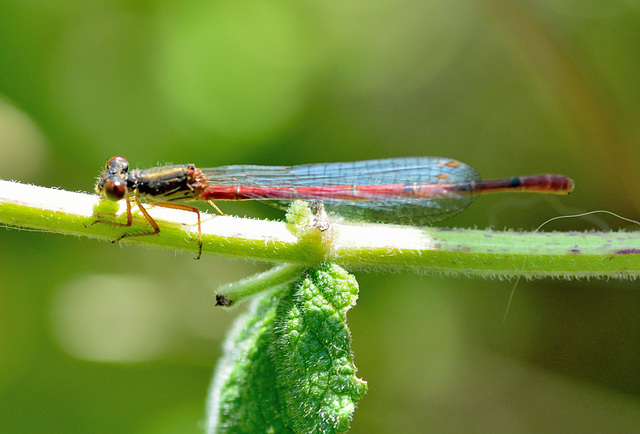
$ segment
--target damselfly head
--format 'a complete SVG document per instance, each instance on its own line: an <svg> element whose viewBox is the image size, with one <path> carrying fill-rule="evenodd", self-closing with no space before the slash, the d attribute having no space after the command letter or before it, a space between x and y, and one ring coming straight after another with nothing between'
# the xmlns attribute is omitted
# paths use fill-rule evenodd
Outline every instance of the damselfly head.
<svg viewBox="0 0 640 434"><path fill-rule="evenodd" d="M107 162L105 166L105 172L112 173L125 173L128 171L129 165L128 161L124 158L120 156L111 157Z"/></svg>
<svg viewBox="0 0 640 434"><path fill-rule="evenodd" d="M108 160L105 166L105 170L95 189L96 193L109 200L118 201L127 196L127 182L126 178L129 166L128 162L124 157L116 156Z"/></svg>

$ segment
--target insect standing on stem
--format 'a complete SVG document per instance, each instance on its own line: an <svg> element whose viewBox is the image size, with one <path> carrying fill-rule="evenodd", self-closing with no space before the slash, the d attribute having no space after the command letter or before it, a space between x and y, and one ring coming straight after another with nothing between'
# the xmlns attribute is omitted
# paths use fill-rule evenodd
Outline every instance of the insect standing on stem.
<svg viewBox="0 0 640 434"><path fill-rule="evenodd" d="M279 208L286 208L292 200L305 200L322 203L327 212L337 214L349 220L421 226L446 219L463 211L478 195L502 192L528 192L552 194L568 194L573 188L573 181L563 175L547 174L482 181L477 171L468 165L448 158L434 157L395 158L354 162L280 166L236 165L201 169L192 164L130 170L126 158L116 156L107 161L105 170L96 187L96 192L108 200L117 201L125 199L127 207L127 223L99 220L94 222L126 227L132 225L131 202L135 202L154 231L144 233L124 234L113 242L126 238L158 234L161 230L139 200L158 206L196 212L199 237L199 259L202 252L201 219L199 210L195 207L175 202L208 201L222 214L211 200L258 200Z"/></svg>

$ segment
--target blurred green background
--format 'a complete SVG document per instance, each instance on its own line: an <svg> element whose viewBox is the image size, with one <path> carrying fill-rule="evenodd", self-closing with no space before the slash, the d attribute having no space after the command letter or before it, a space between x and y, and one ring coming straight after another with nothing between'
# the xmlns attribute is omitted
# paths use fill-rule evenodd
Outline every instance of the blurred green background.
<svg viewBox="0 0 640 434"><path fill-rule="evenodd" d="M533 0L529 1L465 0L273 0L171 1L167 0L73 1L0 0L0 178L90 192L108 156L123 155L135 166L193 162L202 167L230 164L290 164L418 155L448 156L475 166L486 178L554 172L574 177L577 189L570 197L498 196L483 198L443 226L533 229L552 216L604 208L638 220L640 159L640 0ZM359 272L360 300L349 316L357 367L370 388L355 414L351 432L630 432L640 426L640 295L637 281L520 281L506 325L501 323L512 282ZM225 332L236 314L214 309L213 289L267 267L208 256L197 262L190 255L35 232L2 230L0 234L0 429L3 433L62 432L196 433L202 428L206 392ZM553 221L545 230L639 229L617 219ZM222 205L227 213L282 219L282 213L260 205Z"/></svg>

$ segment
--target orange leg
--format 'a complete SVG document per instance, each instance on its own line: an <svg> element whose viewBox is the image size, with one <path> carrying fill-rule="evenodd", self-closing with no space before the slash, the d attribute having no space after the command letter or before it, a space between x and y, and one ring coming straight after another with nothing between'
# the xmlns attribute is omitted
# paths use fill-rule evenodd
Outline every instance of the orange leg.
<svg viewBox="0 0 640 434"><path fill-rule="evenodd" d="M166 208L183 210L196 213L197 217L198 232L199 246L199 252L196 258L193 259L199 260L201 257L203 244L201 230L201 218L199 209L195 207L187 205L174 203L164 202L159 202L157 203L153 203L153 206L158 206ZM147 212L140 204L136 199L138 206L156 232L152 233L144 234L133 234L136 235L149 235L157 233L160 231L157 224Z"/></svg>
<svg viewBox="0 0 640 434"><path fill-rule="evenodd" d="M115 226L126 227L130 227L132 224L132 219L131 206L130 202L131 198L126 199L127 215L127 223L121 223L112 221L104 220L97 220L85 226L87 228L97 223L101 223ZM114 241L118 241L120 238Z"/></svg>
<svg viewBox="0 0 640 434"><path fill-rule="evenodd" d="M228 214L226 214L220 210L220 208L211 200L206 201L222 216L226 216Z"/></svg>
<svg viewBox="0 0 640 434"><path fill-rule="evenodd" d="M197 213L199 241L199 253L195 259L197 260L201 258L203 244L202 240L200 211L195 207L181 204L177 204L165 202L153 203L153 206L157 206L174 209L178 209ZM157 223L149 214L136 197L135 201L140 211L153 229L152 232L125 234L114 240L113 243L120 241L124 238L154 235L159 233L160 229ZM127 213L127 223L122 223L104 220L98 220L86 226L88 227L96 223L101 223L123 227L130 227L132 224L131 197L126 199Z"/></svg>

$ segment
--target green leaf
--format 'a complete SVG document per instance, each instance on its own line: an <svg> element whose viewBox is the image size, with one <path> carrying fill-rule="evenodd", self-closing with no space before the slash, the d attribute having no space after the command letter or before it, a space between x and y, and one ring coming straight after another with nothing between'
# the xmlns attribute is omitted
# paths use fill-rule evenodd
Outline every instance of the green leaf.
<svg viewBox="0 0 640 434"><path fill-rule="evenodd" d="M367 384L355 376L356 371L350 346L351 338L346 322L346 313L356 302L358 290L355 278L337 265L325 264L309 270L288 289L280 287L262 294L252 302L248 312L237 320L224 347L225 353L219 363L210 392L208 408L208 432L343 432L347 430L357 402L366 392Z"/></svg>

